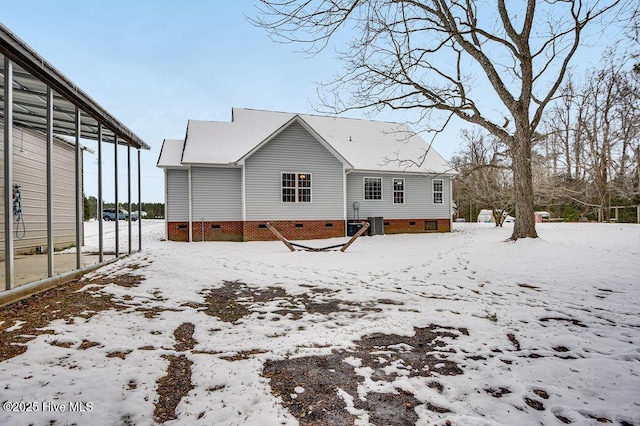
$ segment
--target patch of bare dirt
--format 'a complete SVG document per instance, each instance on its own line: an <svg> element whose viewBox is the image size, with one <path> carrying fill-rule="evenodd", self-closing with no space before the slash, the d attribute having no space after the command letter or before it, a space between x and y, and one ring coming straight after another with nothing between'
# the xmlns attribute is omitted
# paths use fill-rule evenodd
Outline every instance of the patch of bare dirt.
<svg viewBox="0 0 640 426"><path fill-rule="evenodd" d="M205 297L206 303L202 305L190 304L197 308L202 307L207 315L214 316L225 322L236 323L241 319L252 313L250 306L255 303L263 303L274 300L278 297L282 297L286 296L286 292L282 288L272 287L264 289L250 288L246 284L235 281L225 281L222 287L209 290Z"/></svg>
<svg viewBox="0 0 640 426"><path fill-rule="evenodd" d="M194 332L195 328L194 324L190 323L183 323L175 330L174 335L176 341L175 350L180 352L190 350L192 350L197 342L193 337Z"/></svg>
<svg viewBox="0 0 640 426"><path fill-rule="evenodd" d="M554 317L544 317L546 318L541 318L539 321L541 322L556 321L571 323L573 325L575 325L583 328L587 328L587 326L578 320L572 318Z"/></svg>
<svg viewBox="0 0 640 426"><path fill-rule="evenodd" d="M462 374L462 370L453 362L447 359L443 337L456 338L460 335L452 329L445 330L435 325L424 328L416 328L414 337L378 334L367 336L355 342L355 348L345 351L335 351L330 355L297 358L265 362L263 376L270 379L270 385L273 393L282 399L283 404L301 424L323 425L342 424L353 424L356 418L346 410L348 404L343 395L350 395L355 409L367 410L369 421L375 424L394 425L414 424L419 419L414 407L424 405L428 410L438 413L450 412L447 408L438 406L428 401L420 401L412 394L399 389L392 393L369 392L363 401L358 394L358 384L364 382L364 378L356 373L355 365L372 368L371 380L392 382L398 375L429 377L436 373L440 376ZM442 392L442 385L434 381L429 385Z"/></svg>
<svg viewBox="0 0 640 426"><path fill-rule="evenodd" d="M290 295L283 289L278 287L258 288L252 288L241 282L235 281L231 282L225 281L222 287L208 290L205 296L206 303L201 305L192 303L187 305L195 309L201 309L206 314L217 317L226 322L235 323L255 312L259 312L259 304L263 304L277 301L281 308L271 312L295 320L299 319L305 314L316 314L327 315L337 312L350 312L355 317L364 316L368 312L382 312L380 304L395 305L402 305L402 303L387 299L365 303L357 303L331 298L336 292L307 285L309 292L297 295Z"/></svg>
<svg viewBox="0 0 640 426"><path fill-rule="evenodd" d="M69 282L22 300L17 301L0 308L0 362L19 355L26 351L26 343L41 334L51 334L51 330L41 330L54 320L62 319L72 324L75 317L90 318L99 312L111 309L122 310L125 306L113 300L113 296L105 292L100 291L105 285L114 284L130 288L138 285L144 278L137 275L121 274L114 276L98 276L91 279L80 279ZM89 284L93 286L83 291L78 291Z"/></svg>
<svg viewBox="0 0 640 426"><path fill-rule="evenodd" d="M509 340L514 346L516 350L516 351L520 351L521 349L519 341L517 339L514 334L508 332L507 337Z"/></svg>
<svg viewBox="0 0 640 426"><path fill-rule="evenodd" d="M175 409L180 402L194 387L191 380L191 369L192 361L189 360L186 355L163 355L169 362L166 375L158 380L158 386L157 391L159 398L155 405L154 416L157 422L161 423L178 418ZM193 337L195 326L191 323L182 323L174 332L174 337L176 341L175 350L179 352L192 351L197 342Z"/></svg>
<svg viewBox="0 0 640 426"><path fill-rule="evenodd" d="M226 356L220 356L220 358L225 360L228 361L236 361L245 360L250 358L254 355L266 353L266 351L260 350L252 350L248 351L243 351L239 352L234 355Z"/></svg>
<svg viewBox="0 0 640 426"><path fill-rule="evenodd" d="M89 348L102 345L100 343L96 342L89 341L85 339L82 342L78 348L78 349L83 350L89 349Z"/></svg>
<svg viewBox="0 0 640 426"><path fill-rule="evenodd" d="M483 389L492 396L496 398L500 398L504 395L511 393L510 389L504 387L499 387L501 388L489 388Z"/></svg>
<svg viewBox="0 0 640 426"><path fill-rule="evenodd" d="M522 288L531 289L531 290L540 291L540 287L532 285L525 283L517 283L518 286Z"/></svg>
<svg viewBox="0 0 640 426"><path fill-rule="evenodd" d="M525 397L524 400L527 405L535 409L536 410L541 411L545 410L543 403L537 400L527 397Z"/></svg>
<svg viewBox="0 0 640 426"><path fill-rule="evenodd" d="M109 352L106 356L109 358L114 358L116 357L124 360L126 357L131 351L112 351L114 352Z"/></svg>
<svg viewBox="0 0 640 426"><path fill-rule="evenodd" d="M183 397L187 395L194 387L191 381L191 368L192 362L184 355L163 355L163 357L169 361L169 365L167 369L167 375L159 379L157 392L159 397L155 405L154 415L156 422L163 423L170 420L178 419L175 410Z"/></svg>
<svg viewBox="0 0 640 426"><path fill-rule="evenodd" d="M534 393L538 396L546 400L547 399L549 399L549 396L547 392L541 389L534 389L533 392Z"/></svg>

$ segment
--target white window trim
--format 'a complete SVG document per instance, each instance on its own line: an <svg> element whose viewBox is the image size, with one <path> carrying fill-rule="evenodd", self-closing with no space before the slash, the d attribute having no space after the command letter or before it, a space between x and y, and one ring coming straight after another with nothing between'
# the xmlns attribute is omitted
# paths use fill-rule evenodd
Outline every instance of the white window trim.
<svg viewBox="0 0 640 426"><path fill-rule="evenodd" d="M444 180L442 179L433 179L432 182L432 203L434 204L444 204ZM441 197L441 201L438 203L436 203L435 198L435 194L439 192L442 196ZM441 191L437 191L435 190L435 186L436 182L440 182L441 184L442 189Z"/></svg>
<svg viewBox="0 0 640 426"><path fill-rule="evenodd" d="M393 204L401 205L406 203L406 182L405 178L392 178L392 198ZM396 200L395 194L396 192L395 187L395 183L398 179L402 181L402 190L403 198L402 196L403 202L401 203L397 203Z"/></svg>
<svg viewBox="0 0 640 426"><path fill-rule="evenodd" d="M312 173L304 172L281 171L280 184L280 200L281 204L309 204L313 203L313 178ZM294 191L295 189L295 201L291 202L287 201L287 202L283 201L282 192L283 187L282 184L282 179L284 174L292 174L296 175ZM298 175L300 174L308 175L311 179L311 186L309 187L310 195L310 201L299 201L298 196L299 196L298 191L300 189L298 186Z"/></svg>
<svg viewBox="0 0 640 426"><path fill-rule="evenodd" d="M366 201L371 201L376 202L385 200L384 199L384 180L382 177L372 176L367 176L363 177L363 187L362 185L363 191L363 200ZM379 179L380 181L380 199L367 199L366 196L366 187L365 183L366 179Z"/></svg>

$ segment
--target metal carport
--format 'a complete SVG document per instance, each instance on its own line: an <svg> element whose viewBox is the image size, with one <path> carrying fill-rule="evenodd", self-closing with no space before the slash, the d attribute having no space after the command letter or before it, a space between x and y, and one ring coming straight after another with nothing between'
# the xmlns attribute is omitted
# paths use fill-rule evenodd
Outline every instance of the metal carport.
<svg viewBox="0 0 640 426"><path fill-rule="evenodd" d="M144 141L118 120L4 26L0 23L0 117L4 125L4 165L3 178L4 196L2 202L4 209L4 244L5 292L0 291L0 304L52 286L59 282L73 278L107 263L103 256L103 233L102 218L99 213L99 262L89 268L82 268L81 238L83 223L83 202L80 151L80 138L97 140L98 172L98 205L102 207L102 143L114 144L115 205L118 205L118 175L117 146L127 146L127 185L129 212L131 208L131 149L137 150L137 171L138 217L141 217L140 197L141 191L140 156L141 150L150 148ZM39 131L45 135L47 155L46 175L47 187L47 232L48 278L16 288L14 281L14 253L12 209L13 171L13 150L12 143L14 126ZM66 274L54 275L53 238L52 149L54 134L75 139L76 253L76 269ZM122 258L117 225L115 231L115 259ZM122 255L132 254L131 230L132 222L129 218L128 249ZM142 250L141 223L139 219L138 224L138 250Z"/></svg>

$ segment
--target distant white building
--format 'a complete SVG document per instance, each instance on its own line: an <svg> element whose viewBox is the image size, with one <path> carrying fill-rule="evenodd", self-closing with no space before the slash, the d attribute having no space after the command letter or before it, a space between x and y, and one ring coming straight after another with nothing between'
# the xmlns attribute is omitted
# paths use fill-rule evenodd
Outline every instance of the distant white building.
<svg viewBox="0 0 640 426"><path fill-rule="evenodd" d="M156 166L165 170L165 202L168 239L181 241L220 240L261 240L274 238L265 225L270 221L288 239L305 239L343 236L350 231L350 223L370 217L382 218L385 233L424 232L450 232L452 204L451 179L457 172L407 124L233 108L231 122L188 121L185 140L165 140Z"/></svg>

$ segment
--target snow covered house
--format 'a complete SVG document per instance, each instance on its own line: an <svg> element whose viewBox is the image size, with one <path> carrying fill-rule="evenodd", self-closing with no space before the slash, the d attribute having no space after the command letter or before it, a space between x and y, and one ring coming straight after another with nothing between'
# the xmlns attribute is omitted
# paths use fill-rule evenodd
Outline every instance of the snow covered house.
<svg viewBox="0 0 640 426"><path fill-rule="evenodd" d="M287 239L313 239L345 236L350 228L347 224L372 217L382 218L385 233L430 232L448 232L451 228L451 181L455 173L443 158L406 124L355 119L233 108L231 122L188 121L185 140L164 139L157 166L164 169L165 185L166 232L168 240L185 241L224 240L241 241L273 239L265 224L270 221Z"/></svg>

